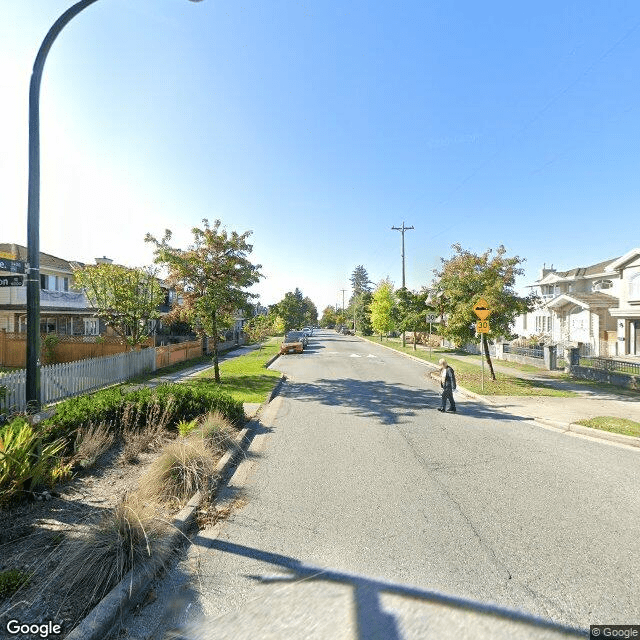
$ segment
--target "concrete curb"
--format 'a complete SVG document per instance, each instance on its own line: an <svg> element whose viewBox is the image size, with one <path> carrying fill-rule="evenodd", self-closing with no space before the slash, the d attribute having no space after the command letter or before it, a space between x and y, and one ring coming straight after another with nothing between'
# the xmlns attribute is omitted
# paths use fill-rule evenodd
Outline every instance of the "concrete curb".
<svg viewBox="0 0 640 640"><path fill-rule="evenodd" d="M534 417L533 420L541 425L553 428L563 432L569 432L587 436L633 447L640 448L640 438L614 433L592 428L575 423L568 423L554 420L542 417Z"/></svg>
<svg viewBox="0 0 640 640"><path fill-rule="evenodd" d="M192 525L202 497L198 491L174 518L171 532L160 546L160 550L146 563L131 570L91 611L70 633L65 636L65 640L103 640L118 631L121 623L126 617L131 609L141 602L149 591L159 571L169 562L174 551L179 548L186 538L188 530ZM246 449L250 441L250 434L257 429L258 421L254 416L235 438L235 446L220 459L215 470L215 481L212 488L217 492L227 477L231 469ZM257 416L265 406L278 394L287 377L283 373L268 398L261 405L255 415Z"/></svg>
<svg viewBox="0 0 640 640"><path fill-rule="evenodd" d="M574 423L563 422L541 417L527 418L542 426L551 427L565 433L569 432L574 433L629 446L640 448L640 438L613 433L588 427ZM469 397L483 403L495 406L497 404L488 397L470 391L458 385L457 390ZM437 369L436 365L388 346L381 344L378 345L399 354L410 358L425 365L430 368ZM430 374L432 379L437 380L434 370ZM367 342L372 342L358 336L360 340ZM496 407L496 411L500 411L500 407Z"/></svg>

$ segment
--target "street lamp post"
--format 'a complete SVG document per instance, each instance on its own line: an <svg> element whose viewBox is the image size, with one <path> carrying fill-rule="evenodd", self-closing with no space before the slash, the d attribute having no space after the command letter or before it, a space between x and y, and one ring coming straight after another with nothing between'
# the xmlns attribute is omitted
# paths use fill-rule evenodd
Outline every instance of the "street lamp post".
<svg viewBox="0 0 640 640"><path fill-rule="evenodd" d="M54 23L45 37L36 56L31 77L29 95L29 136L28 181L27 258L28 263L27 278L27 293L26 398L28 411L34 413L39 411L41 405L40 384L40 253L39 230L40 206L40 155L39 132L39 99L41 82L44 65L51 46L64 27L77 15L98 0L81 0L64 12ZM196 3L202 0L189 0Z"/></svg>

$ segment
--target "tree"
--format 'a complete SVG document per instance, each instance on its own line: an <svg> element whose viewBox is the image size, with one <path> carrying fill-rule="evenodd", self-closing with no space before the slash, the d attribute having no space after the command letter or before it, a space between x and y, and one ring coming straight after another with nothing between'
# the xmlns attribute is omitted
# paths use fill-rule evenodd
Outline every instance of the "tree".
<svg viewBox="0 0 640 640"><path fill-rule="evenodd" d="M132 348L145 342L149 336L149 320L159 317L158 307L162 304L165 295L152 268L130 268L120 265L106 264L88 265L74 270L75 285L83 289L98 318L103 321Z"/></svg>
<svg viewBox="0 0 640 640"><path fill-rule="evenodd" d="M406 331L412 331L414 336L413 343L414 350L416 350L416 332L426 330L426 303L428 292L424 291L418 293L410 291L405 288L401 288L396 293L396 315L398 328L404 333Z"/></svg>
<svg viewBox="0 0 640 640"><path fill-rule="evenodd" d="M327 328L334 328L337 324L337 316L335 308L331 304L324 309L320 322L320 326Z"/></svg>
<svg viewBox="0 0 640 640"><path fill-rule="evenodd" d="M394 329L393 316L394 299L393 292L393 285L388 278L379 283L372 295L371 308L371 324L374 331L379 334L382 341L382 335Z"/></svg>
<svg viewBox="0 0 640 640"><path fill-rule="evenodd" d="M536 299L535 295L524 297L518 296L514 290L515 276L523 274L523 270L519 265L525 260L518 257L506 257L506 248L501 245L494 251L489 249L479 256L464 249L457 243L452 246L455 253L450 259L441 258L442 264L440 270L434 270L436 278L433 289L438 292L439 302L448 319L442 327L442 334L460 346L475 339L475 323L477 319L473 310L474 305L480 297L484 298L492 311L489 320L491 330L488 336L496 338L510 335L510 328L518 314L532 310ZM485 333L481 335L481 342L493 381L495 378Z"/></svg>
<svg viewBox="0 0 640 640"><path fill-rule="evenodd" d="M363 265L357 265L351 275L350 280L352 287L352 294L350 300L350 305L356 297L363 293L371 291L371 284L367 271Z"/></svg>
<svg viewBox="0 0 640 640"><path fill-rule="evenodd" d="M303 300L304 306L304 319L303 326L315 326L318 321L318 315L317 308L309 297L305 297Z"/></svg>
<svg viewBox="0 0 640 640"><path fill-rule="evenodd" d="M273 307L278 315L284 320L285 332L308 325L315 325L317 322L317 309L315 305L308 297L304 297L300 289L296 288L294 292L287 292L282 300Z"/></svg>
<svg viewBox="0 0 640 640"><path fill-rule="evenodd" d="M219 328L225 321L229 322L235 312L248 307L250 299L258 296L244 290L259 281L262 276L260 272L261 265L253 265L247 257L254 248L246 241L252 232L239 233L221 228L221 220L216 220L212 226L204 219L202 228L192 227L193 243L185 250L173 247L169 244L172 234L168 229L160 242L148 233L145 240L155 245L154 255L156 263L164 265L168 271L167 282L177 290L180 303L171 311L174 316L190 321L198 334L211 336L214 342L213 357L215 381L220 382L218 355Z"/></svg>
<svg viewBox="0 0 640 640"><path fill-rule="evenodd" d="M274 335L273 326L273 317L262 315L256 315L248 320L242 328L252 342L259 343L259 349L262 349L262 342L270 335Z"/></svg>
<svg viewBox="0 0 640 640"><path fill-rule="evenodd" d="M371 317L371 310L370 306L372 301L372 294L368 291L363 291L353 298L350 309L351 315L354 320L354 330L359 330L363 335L367 336L372 334Z"/></svg>

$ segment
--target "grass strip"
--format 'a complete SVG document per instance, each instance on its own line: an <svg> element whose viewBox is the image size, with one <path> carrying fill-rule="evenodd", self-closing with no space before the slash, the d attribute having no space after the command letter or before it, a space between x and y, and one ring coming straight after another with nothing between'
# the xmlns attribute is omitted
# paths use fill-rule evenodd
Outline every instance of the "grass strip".
<svg viewBox="0 0 640 640"><path fill-rule="evenodd" d="M537 396L570 397L580 395L575 392L557 389L535 380L523 379L496 371L496 381L491 379L487 366L485 370L484 383L484 389L482 383L482 374L480 363L472 363L456 358L456 352L449 349L433 348L432 352L420 349L414 351L413 347L409 345L404 348L399 344L387 341L382 343L396 350L435 364L443 357L450 361L455 360L455 371L458 384L472 392L488 396L500 395L511 396ZM379 343L379 339L367 337L372 342Z"/></svg>
<svg viewBox="0 0 640 640"><path fill-rule="evenodd" d="M575 423L592 428L619 434L636 437L640 437L640 423L629 419L621 418L610 416L601 416L588 419L581 419Z"/></svg>
<svg viewBox="0 0 640 640"><path fill-rule="evenodd" d="M263 344L261 348L228 360L220 364L220 389L230 395L237 400L250 403L260 403L264 402L277 383L280 377L280 372L270 370L265 368L266 362L279 352L281 338L272 338ZM212 367L200 373L196 378L210 379L214 377L214 372Z"/></svg>

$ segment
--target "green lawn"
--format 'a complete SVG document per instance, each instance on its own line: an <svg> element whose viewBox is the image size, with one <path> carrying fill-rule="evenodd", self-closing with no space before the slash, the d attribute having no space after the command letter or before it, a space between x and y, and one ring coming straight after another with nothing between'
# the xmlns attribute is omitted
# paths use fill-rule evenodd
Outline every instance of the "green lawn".
<svg viewBox="0 0 640 640"><path fill-rule="evenodd" d="M569 391L554 389L540 382L522 379L502 373L496 371L496 381L491 380L488 367L485 365L484 389L482 383L482 375L480 359L478 355L478 362L473 364L456 358L456 351L451 349L433 348L431 353L427 350L418 349L414 351L412 345L407 345L404 349L398 341L383 340L382 344L429 362L437 364L438 360L443 357L451 362L455 361L454 368L459 385L475 393L486 395L539 396L572 397L579 394ZM367 337L372 342L380 343L379 338Z"/></svg>
<svg viewBox="0 0 640 640"><path fill-rule="evenodd" d="M629 436L640 437L640 423L627 419L608 416L603 416L578 421L577 424L597 429Z"/></svg>
<svg viewBox="0 0 640 640"><path fill-rule="evenodd" d="M235 399L245 402L254 403L260 403L264 402L277 383L280 377L280 372L266 369L264 364L279 352L281 338L272 338L263 344L263 348L225 361L220 364L220 388L231 395ZM212 379L214 375L213 367L204 371L197 376L198 379Z"/></svg>

